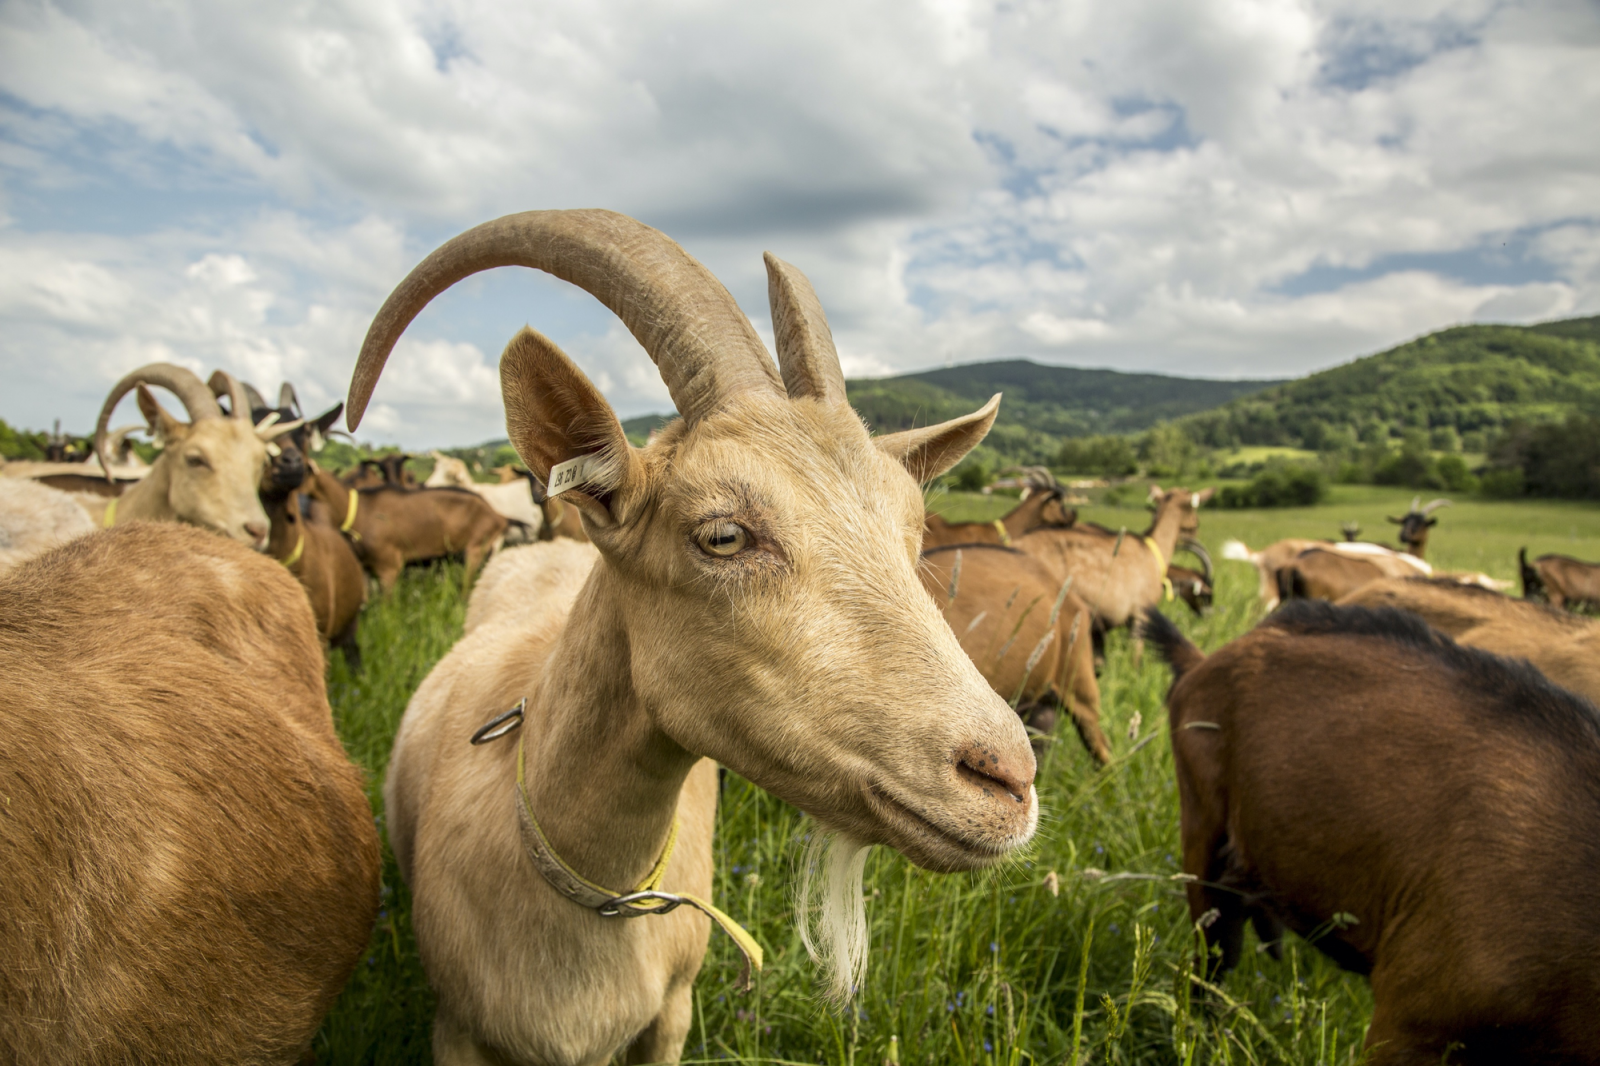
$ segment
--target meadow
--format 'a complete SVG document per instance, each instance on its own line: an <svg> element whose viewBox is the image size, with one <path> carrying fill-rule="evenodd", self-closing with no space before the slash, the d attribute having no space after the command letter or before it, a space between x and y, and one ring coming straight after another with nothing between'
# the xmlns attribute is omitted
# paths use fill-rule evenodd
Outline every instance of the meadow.
<svg viewBox="0 0 1600 1066"><path fill-rule="evenodd" d="M1169 673L1152 655L1136 666L1127 638L1113 634L1102 679L1105 728L1116 753L1111 765L1096 771L1070 728L1043 749L1037 782L1042 811L1037 839L1024 854L993 871L949 877L927 873L882 848L869 861L865 886L873 949L864 987L846 1010L826 1009L792 917L793 865L812 824L795 810L730 773L718 815L716 901L762 940L768 963L750 995L737 994L738 954L725 937L715 932L695 991L695 1019L683 1061L876 1066L882 1064L1279 1063L1309 1066L1357 1063L1372 1004L1365 980L1343 973L1301 941L1289 940L1281 963L1249 947L1244 964L1217 987L1203 983L1193 968L1195 941L1178 875L1178 811L1163 703ZM329 668L329 692L338 728L353 758L364 767L381 829L381 783L393 733L413 689L461 633L460 567L447 565L409 570L392 596L367 608L360 635L366 670L353 676L336 655ZM330 1015L314 1048L319 1064L427 1063L432 1001L415 949L406 891L386 848L382 910L369 954ZM1341 522L1358 521L1367 539L1394 541L1386 516L1404 513L1409 491L1338 485L1331 503L1301 510L1203 512L1200 536L1218 559L1216 607L1203 619L1176 603L1165 608L1203 650L1212 650L1248 629L1259 617L1254 569L1220 560L1221 542L1236 536L1255 548L1284 536L1337 536ZM1462 502L1442 512L1428 552L1434 564L1515 579L1518 546L1600 560L1600 507L1579 504ZM953 518L994 518L1015 501L952 493L933 504ZM1149 521L1143 510L1085 506L1083 517L1139 532Z"/></svg>

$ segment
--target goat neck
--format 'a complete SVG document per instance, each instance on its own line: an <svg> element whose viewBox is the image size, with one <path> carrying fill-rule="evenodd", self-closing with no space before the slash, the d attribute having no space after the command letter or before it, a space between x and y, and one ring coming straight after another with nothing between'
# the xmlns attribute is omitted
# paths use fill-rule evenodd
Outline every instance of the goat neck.
<svg viewBox="0 0 1600 1066"><path fill-rule="evenodd" d="M687 774L698 759L660 729L633 683L628 614L616 577L599 566L572 611L584 624L567 626L553 647L530 703L519 740L526 752L526 787L531 810L557 853L588 879L623 893L640 881L660 855L668 835ZM512 788L514 761L508 761L506 788ZM504 816L514 818L514 809L507 803Z"/></svg>
<svg viewBox="0 0 1600 1066"><path fill-rule="evenodd" d="M1151 525L1144 535L1155 542L1166 562L1170 564L1180 539L1192 535L1198 528L1198 503L1203 501L1202 494L1179 488L1162 493Z"/></svg>

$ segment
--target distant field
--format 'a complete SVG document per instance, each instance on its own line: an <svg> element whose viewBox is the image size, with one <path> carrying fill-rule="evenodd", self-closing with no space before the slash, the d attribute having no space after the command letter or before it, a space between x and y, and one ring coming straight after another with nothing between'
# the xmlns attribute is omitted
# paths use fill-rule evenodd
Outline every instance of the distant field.
<svg viewBox="0 0 1600 1066"><path fill-rule="evenodd" d="M1220 465L1226 466L1236 463L1250 463L1265 462L1270 459L1279 458L1302 461L1315 460L1319 457L1316 452L1298 448L1279 446L1250 446L1218 450L1213 459Z"/></svg>
<svg viewBox="0 0 1600 1066"><path fill-rule="evenodd" d="M1465 497L1435 513L1439 521L1429 538L1428 559L1440 568L1481 570L1501 579L1517 578L1516 554L1519 547L1528 546L1530 557L1549 551L1600 561L1600 505L1565 501L1485 501ZM1331 488L1332 501L1315 507L1232 511L1209 509L1202 511L1200 538L1219 558L1222 540L1236 537L1253 548L1287 537L1341 538L1341 523L1351 520L1360 523L1362 539L1395 545L1395 527L1385 517L1405 513L1416 491L1357 485L1336 485ZM950 492L934 501L933 507L952 521L994 519L1017 504L1014 498ZM1089 505L1079 507L1080 517L1115 528L1144 529L1149 523L1149 513L1141 508L1118 508Z"/></svg>
<svg viewBox="0 0 1600 1066"><path fill-rule="evenodd" d="M869 863L866 887L874 947L866 984L850 1011L829 1013L814 995L814 971L798 940L791 912L792 865L809 824L797 811L731 775L718 818L716 902L749 926L767 948L768 968L750 997L732 992L739 962L726 938L715 934L696 989L695 1021L684 1061L879 1066L893 1052L902 1064L1009 1066L1071 1062L1160 1064L1265 1063L1311 1066L1355 1064L1372 1005L1365 980L1343 973L1296 940L1280 964L1252 951L1207 1007L1191 979L1192 933L1178 883L1178 810L1162 700L1170 676L1152 657L1136 668L1121 634L1112 637L1103 676L1104 724L1117 756L1109 767L1095 771L1070 728L1045 751L1037 783L1043 811L1038 839L1023 858L985 874L944 876L926 873L881 848ZM413 689L460 634L459 567L408 570L392 598L368 608L360 635L368 669L353 679L336 659L329 685L338 727L353 756L368 770L375 809L394 729ZM370 951L318 1038L319 1064L427 1063L432 1004L411 933L409 900L390 857L385 867L384 906ZM1442 511L1430 555L1438 563L1513 578L1518 544L1600 560L1600 507L1574 505L1470 502ZM1203 512L1201 535L1216 555L1228 535L1256 546L1287 535L1336 535L1343 520L1358 520L1373 539L1393 540L1385 515L1403 512L1412 494L1364 487L1339 487L1332 504L1300 510ZM1254 570L1218 560L1217 610L1198 620L1179 604L1166 609L1203 649L1211 650L1248 629L1257 617ZM1015 501L954 494L938 502L954 518L994 518ZM1138 530L1149 520L1141 509L1085 508L1083 517ZM1053 870L1060 895L1045 887Z"/></svg>

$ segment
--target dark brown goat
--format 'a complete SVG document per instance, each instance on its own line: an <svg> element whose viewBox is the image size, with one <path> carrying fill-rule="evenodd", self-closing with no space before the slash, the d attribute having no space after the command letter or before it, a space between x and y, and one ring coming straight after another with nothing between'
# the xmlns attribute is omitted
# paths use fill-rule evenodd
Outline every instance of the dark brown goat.
<svg viewBox="0 0 1600 1066"><path fill-rule="evenodd" d="M311 609L283 566L227 538L177 523L135 523L88 535L22 564L0 583L0 857L0 1063L91 1066L134 1063L295 1063L305 1056L323 1016L365 951L378 904L379 844L361 778L334 733Z"/></svg>
<svg viewBox="0 0 1600 1066"><path fill-rule="evenodd" d="M1397 533L1399 541L1404 547L1404 551L1419 558L1424 558L1430 529L1438 523L1438 519L1431 516L1433 511L1453 504L1450 500L1442 498L1436 499L1420 507L1420 496L1414 499L1407 514L1401 517L1387 516L1388 521L1401 527Z"/></svg>
<svg viewBox="0 0 1600 1066"><path fill-rule="evenodd" d="M1189 909L1227 970L1239 960L1244 920L1287 925L1347 969L1369 974L1376 1008L1366 1040L1371 1066L1600 1062L1600 913L1594 905L1600 853L1600 711L1525 664L1458 645L1411 614L1296 600L1232 643L1206 658L1163 617L1151 612L1144 627L1174 670L1167 702L1178 783Z"/></svg>
<svg viewBox="0 0 1600 1066"><path fill-rule="evenodd" d="M339 479L346 487L359 489L386 486L401 488L418 488L414 473L405 465L415 457L407 453L395 452L372 458L361 459L357 467Z"/></svg>
<svg viewBox="0 0 1600 1066"><path fill-rule="evenodd" d="M935 598L962 647L997 694L1013 702L1025 723L1040 733L1053 733L1061 707L1065 706L1088 752L1100 764L1108 762L1112 753L1100 727L1101 696L1094 670L1090 610L1044 564L1020 551L999 545L971 545L933 549L924 553L918 570L925 589Z"/></svg>
<svg viewBox="0 0 1600 1066"><path fill-rule="evenodd" d="M391 591L406 563L464 553L465 583L469 585L484 561L503 541L508 523L480 497L466 490L449 488L399 489L393 487L353 490L313 464L307 482L307 493L328 508L331 521L350 538L357 558L377 578L384 593Z"/></svg>
<svg viewBox="0 0 1600 1066"><path fill-rule="evenodd" d="M1537 557L1530 566L1525 547L1519 550L1519 562L1525 598L1546 598L1554 607L1600 606L1600 564L1588 563L1564 555L1548 554Z"/></svg>
<svg viewBox="0 0 1600 1066"><path fill-rule="evenodd" d="M360 667L356 633L367 585L361 564L349 543L327 517L327 508L314 508L298 488L287 493L280 490L262 491L261 497L271 525L267 551L300 581L309 599L322 641L340 649L353 669Z"/></svg>
<svg viewBox="0 0 1600 1066"><path fill-rule="evenodd" d="M1062 501L1063 491L1056 487L1033 492L1003 517L989 522L948 522L940 515L930 512L925 517L923 547L925 551L952 545L987 543L1010 546L1013 540L1036 528L1045 527L1067 528L1076 522L1076 511L1065 507Z"/></svg>
<svg viewBox="0 0 1600 1066"><path fill-rule="evenodd" d="M1177 598L1183 600L1196 615L1204 615L1213 604L1214 596L1214 567L1209 553L1197 539L1185 538L1178 543L1177 551L1187 551L1195 555L1202 565L1202 572L1175 565L1168 565L1167 577Z"/></svg>

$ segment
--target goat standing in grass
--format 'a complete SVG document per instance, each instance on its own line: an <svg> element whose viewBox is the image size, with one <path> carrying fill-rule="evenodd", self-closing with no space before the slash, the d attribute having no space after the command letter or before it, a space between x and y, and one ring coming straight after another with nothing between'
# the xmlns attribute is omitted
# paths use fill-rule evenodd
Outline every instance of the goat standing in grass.
<svg viewBox="0 0 1600 1066"><path fill-rule="evenodd" d="M1050 526L1034 528L1017 541L1017 546L1045 563L1059 581L1072 576L1072 591L1088 605L1100 627L1134 626L1141 612L1171 596L1166 571L1181 538L1192 537L1199 527L1198 509L1212 496L1212 489L1195 492L1181 488L1164 491L1152 484L1151 495L1156 507L1150 528L1140 535L1083 523L1063 528Z"/></svg>
<svg viewBox="0 0 1600 1066"><path fill-rule="evenodd" d="M1191 916L1203 925L1222 972L1237 964L1247 918L1271 940L1278 922L1307 938L1342 967L1370 976L1375 1008L1366 1043L1371 1066L1431 1066L1435 1064L1600 1063L1600 908L1600 711L1525 664L1460 646L1407 613L1294 601L1249 633L1206 658L1162 615L1151 611L1145 630L1173 668L1174 682L1167 699L1181 810L1183 858Z"/></svg>
<svg viewBox="0 0 1600 1066"><path fill-rule="evenodd" d="M420 264L378 312L357 365L348 408L356 425L398 335L431 298L468 274L504 264L537 267L584 287L617 313L657 363L682 418L636 450L600 393L551 341L524 328L500 360L509 438L531 471L580 511L598 555L569 612L562 596L515 596L537 567L496 579L496 608L436 666L414 696L398 732L385 790L392 843L413 895L419 950L439 1000L433 1042L439 1064L676 1062L691 1024L691 989L705 953L710 923L694 908L710 897L717 761L813 815L843 841L817 863L825 886L815 942L841 999L863 978L866 933L860 886L867 844L890 844L924 867L961 871L991 865L1033 835L1035 760L1023 724L970 663L915 574L924 517L919 484L952 467L990 428L998 404L942 425L872 439L850 406L824 314L806 279L790 266L767 257L779 367L726 289L665 235L610 211L549 211L507 216L452 239ZM641 881L692 905L633 920L601 913ZM520 732L495 744L469 745L473 731L524 699ZM518 548L536 563L556 545Z"/></svg>
<svg viewBox="0 0 1600 1066"><path fill-rule="evenodd" d="M1600 607L1600 564L1588 563L1565 555L1547 554L1537 557L1530 565L1525 548L1519 549L1519 566L1525 599L1545 598L1556 608L1572 608L1580 606Z"/></svg>
<svg viewBox="0 0 1600 1066"><path fill-rule="evenodd" d="M292 1064L303 1060L323 1016L366 949L378 902L379 842L361 780L335 734L323 684L323 659L306 596L278 563L225 538L176 524L138 523L86 536L31 560L0 580L0 897L0 1062L48 1066L129 1064Z"/></svg>
<svg viewBox="0 0 1600 1066"><path fill-rule="evenodd" d="M1091 632L1093 621L1087 606L1070 591L1070 582L1057 578L1042 562L1016 549L980 544L924 550L920 570L924 587L938 602L961 645L998 694L1012 703L1027 726L1041 734L1053 734L1060 710L1065 708L1092 758L1103 766L1112 753L1100 726L1100 691L1094 669Z"/></svg>

